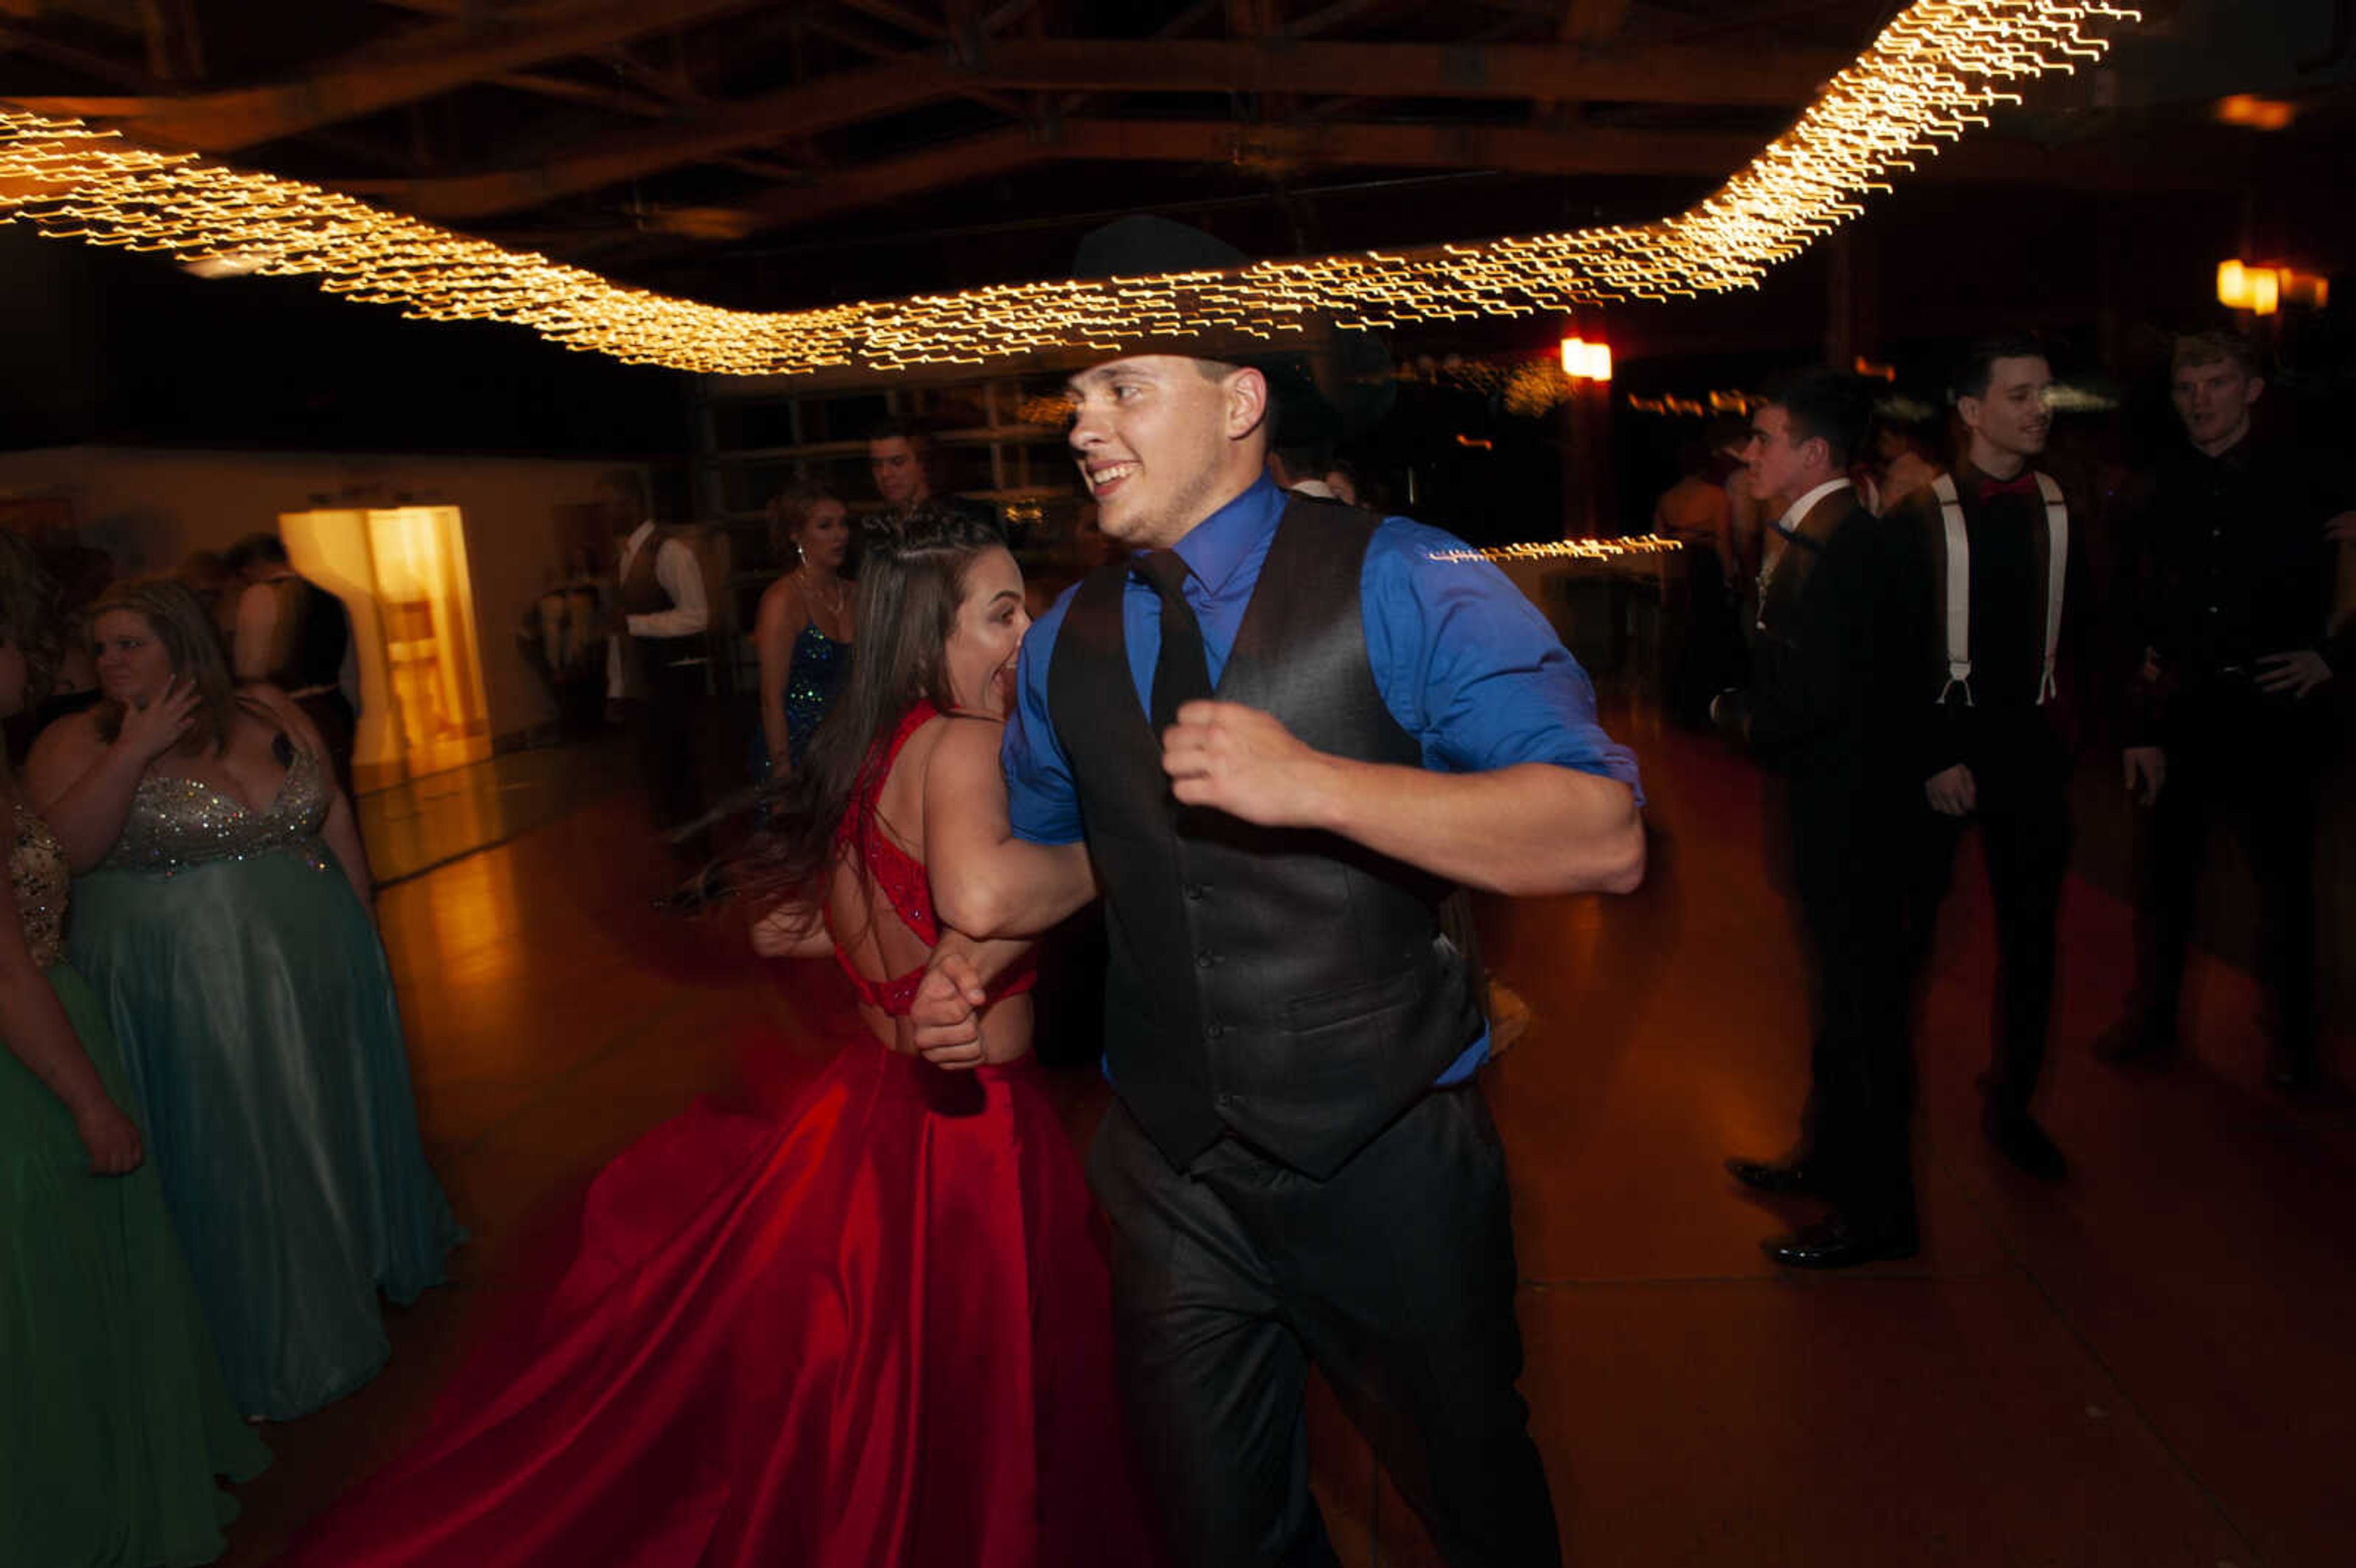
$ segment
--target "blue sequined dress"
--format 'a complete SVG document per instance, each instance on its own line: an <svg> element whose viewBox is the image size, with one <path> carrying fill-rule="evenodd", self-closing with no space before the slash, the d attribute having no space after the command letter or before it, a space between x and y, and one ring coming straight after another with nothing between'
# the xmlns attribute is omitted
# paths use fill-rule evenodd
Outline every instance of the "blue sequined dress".
<svg viewBox="0 0 2356 1568"><path fill-rule="evenodd" d="M831 639L812 622L806 624L793 644L782 703L787 729L789 764L798 766L810 741L846 677L854 647L852 642ZM770 760L756 735L755 777L766 780L771 771Z"/></svg>
<svg viewBox="0 0 2356 1568"><path fill-rule="evenodd" d="M299 752L276 798L259 814L198 781L143 778L121 838L104 864L77 882L70 954L100 997L121 1043L133 1093L237 1406L247 1414L284 1420L315 1410L369 1381L389 1356L378 1291L403 1303L444 1279L444 1254L464 1238L422 1151L398 1010L383 951L366 912L317 836L332 795L317 761Z"/></svg>

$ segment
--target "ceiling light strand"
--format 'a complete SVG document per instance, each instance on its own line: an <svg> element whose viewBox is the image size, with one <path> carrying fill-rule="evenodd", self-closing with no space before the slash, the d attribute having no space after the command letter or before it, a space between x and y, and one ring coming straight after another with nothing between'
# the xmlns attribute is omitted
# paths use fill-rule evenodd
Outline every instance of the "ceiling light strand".
<svg viewBox="0 0 2356 1568"><path fill-rule="evenodd" d="M2136 11L2097 0L1921 0L1900 14L1780 138L1695 208L1656 222L1405 251L1381 251L1151 278L1033 283L783 313L729 310L618 284L588 271L477 240L308 184L143 147L88 124L0 107L0 220L24 221L50 235L282 276L316 276L324 290L430 320L498 320L525 326L566 347L696 373L777 375L1000 364L1123 347L1211 328L1269 343L1301 338L1326 322L1362 329L1491 316L1558 315L1586 305L1686 297L1746 287L1862 211L1862 199L1976 127L2027 83L2101 58L2111 30L2138 19Z"/></svg>

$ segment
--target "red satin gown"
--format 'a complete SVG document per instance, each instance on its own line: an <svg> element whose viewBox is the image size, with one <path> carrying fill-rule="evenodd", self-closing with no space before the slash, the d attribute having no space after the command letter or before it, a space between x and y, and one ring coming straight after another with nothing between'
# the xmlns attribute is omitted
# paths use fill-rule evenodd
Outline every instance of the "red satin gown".
<svg viewBox="0 0 2356 1568"><path fill-rule="evenodd" d="M599 1174L589 1194L581 1244L518 1363L455 1393L418 1446L337 1504L287 1560L325 1568L1001 1568L1148 1563L1152 1559L1113 1391L1108 1278L1089 1232L1089 1196L1033 1059L949 1073L862 1037L844 1048L780 1120L696 1107L651 1132ZM844 827L904 922L928 944L937 933L922 869L874 829L874 795L905 739L933 712L923 705L905 717ZM861 990L905 1008L921 974Z"/></svg>

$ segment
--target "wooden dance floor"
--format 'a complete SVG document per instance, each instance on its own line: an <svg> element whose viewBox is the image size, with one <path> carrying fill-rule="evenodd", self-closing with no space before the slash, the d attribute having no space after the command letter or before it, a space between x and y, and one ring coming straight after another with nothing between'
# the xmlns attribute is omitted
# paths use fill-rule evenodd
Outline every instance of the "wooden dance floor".
<svg viewBox="0 0 2356 1568"><path fill-rule="evenodd" d="M1920 1259L1830 1276L1779 1273L1754 1243L1809 1212L1747 1197L1719 1168L1726 1154L1773 1155L1788 1143L1804 1087L1804 1009L1790 915L1762 880L1759 784L1750 767L1712 742L1636 726L1657 832L1649 883L1631 898L1537 901L1484 911L1492 967L1531 1002L1537 1022L1485 1078L1515 1173L1529 1397L1573 1563L1744 1568L2045 1563L2075 1568L2337 1568L2356 1534L2356 1112L2344 1090L2294 1106L2264 1088L2254 989L2239 971L2207 964L2195 1010L2198 1055L2163 1076L2127 1077L2094 1063L2086 1044L2119 1005L2129 946L2126 911L2115 896L2073 880L2064 910L2062 994L2043 1113L2074 1172L2051 1189L2013 1173L1979 1142L1971 1078L1985 1061L1992 957L1976 855L1964 858L1920 1050L1923 1252ZM432 1155L476 1241L458 1255L459 1284L393 1316L394 1361L372 1387L313 1418L267 1429L278 1463L244 1489L230 1563L267 1563L295 1528L413 1434L477 1328L545 1250L546 1218L610 1155L699 1093L736 1088L749 1039L786 1029L823 970L761 967L721 929L655 914L648 901L662 869L622 795L391 888L381 901ZM1324 1400L1312 1405L1318 1486L1345 1563L1370 1568L1438 1561L1362 1444ZM1104 1091L1080 1068L1060 1075L1076 1136L1094 1120Z"/></svg>

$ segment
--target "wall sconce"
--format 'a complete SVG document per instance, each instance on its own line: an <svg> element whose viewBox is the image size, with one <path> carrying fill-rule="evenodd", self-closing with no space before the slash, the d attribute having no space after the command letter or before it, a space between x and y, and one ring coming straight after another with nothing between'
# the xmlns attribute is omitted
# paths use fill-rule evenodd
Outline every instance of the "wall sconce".
<svg viewBox="0 0 2356 1568"><path fill-rule="evenodd" d="M2286 267L2257 267L2232 259L2218 265L2217 297L2222 304L2262 316L2275 315L2284 304L2319 309L2329 304L2329 279L2319 274L2304 272Z"/></svg>
<svg viewBox="0 0 2356 1568"><path fill-rule="evenodd" d="M1608 381L1612 378L1612 354L1609 345L1601 342L1590 343L1580 337L1567 337L1560 342L1561 366L1564 374L1575 379Z"/></svg>
<svg viewBox="0 0 2356 1568"><path fill-rule="evenodd" d="M2288 101L2246 94L2236 94L2219 100L2214 110L2215 118L2222 123L2239 125L2263 132L2277 132L2287 128L2296 118L2297 107Z"/></svg>

